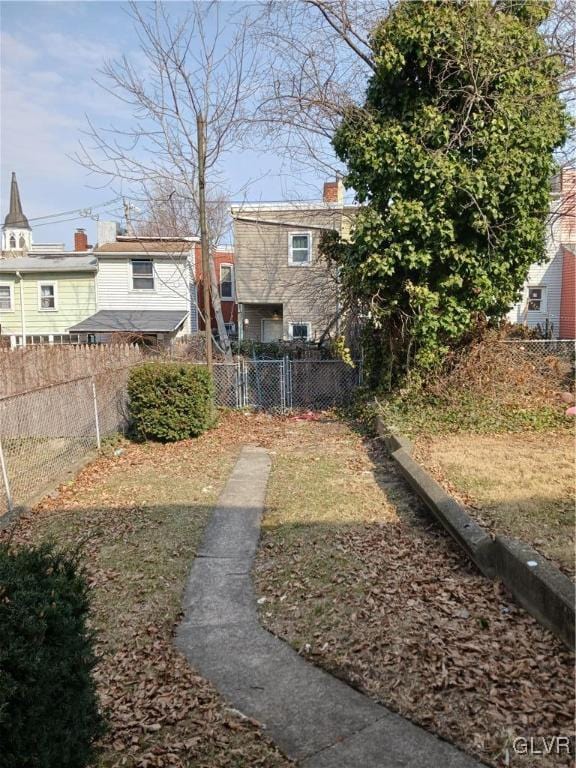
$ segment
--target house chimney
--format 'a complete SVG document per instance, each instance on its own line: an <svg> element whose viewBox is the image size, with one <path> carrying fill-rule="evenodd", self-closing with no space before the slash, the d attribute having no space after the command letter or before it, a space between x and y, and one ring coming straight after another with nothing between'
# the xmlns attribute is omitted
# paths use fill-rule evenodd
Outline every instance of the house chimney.
<svg viewBox="0 0 576 768"><path fill-rule="evenodd" d="M98 221L97 226L97 245L99 246L105 244L116 242L116 238L118 233L118 226L116 222L106 221Z"/></svg>
<svg viewBox="0 0 576 768"><path fill-rule="evenodd" d="M341 204L343 203L344 193L343 183L338 176L335 181L329 181L324 183L323 196L323 202L335 204L333 203Z"/></svg>
<svg viewBox="0 0 576 768"><path fill-rule="evenodd" d="M81 228L77 228L74 234L74 251L87 251L89 248L88 243L88 239L85 230Z"/></svg>

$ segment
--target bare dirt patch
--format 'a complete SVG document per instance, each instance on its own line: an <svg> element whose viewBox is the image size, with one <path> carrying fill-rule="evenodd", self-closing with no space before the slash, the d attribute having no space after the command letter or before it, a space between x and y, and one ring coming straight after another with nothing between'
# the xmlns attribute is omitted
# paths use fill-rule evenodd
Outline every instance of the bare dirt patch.
<svg viewBox="0 0 576 768"><path fill-rule="evenodd" d="M575 519L575 500L574 439L569 433L554 433L486 435L465 434L419 438L416 444L416 456L449 491L461 499L480 523L495 532L518 538L530 544L569 574L574 576Z"/></svg>
<svg viewBox="0 0 576 768"><path fill-rule="evenodd" d="M573 659L560 642L515 604L504 588L482 577L429 517L402 483L376 441L367 441L339 422L308 423L288 422L284 437L274 442L274 458L261 546L254 571L261 598L261 620L270 630L290 642L300 653L399 712L492 765L505 765L509 753L511 766L571 765L571 758L514 756L508 749L513 736L571 734L574 706L572 682Z"/></svg>
<svg viewBox="0 0 576 768"><path fill-rule="evenodd" d="M76 480L61 488L57 497L46 499L2 535L21 543L54 540L61 546L81 546L94 595L91 621L99 637L98 649L102 659L96 673L102 704L109 713L110 731L103 744L100 768L223 768L284 768L291 764L264 737L257 724L242 718L228 707L208 682L195 673L173 646L173 628L179 616L182 589L205 524L243 442L258 441L259 428L267 440L274 439L274 422L264 417L253 420L238 413L224 416L221 426L196 440L171 445L118 443L107 448L106 453L81 471Z"/></svg>

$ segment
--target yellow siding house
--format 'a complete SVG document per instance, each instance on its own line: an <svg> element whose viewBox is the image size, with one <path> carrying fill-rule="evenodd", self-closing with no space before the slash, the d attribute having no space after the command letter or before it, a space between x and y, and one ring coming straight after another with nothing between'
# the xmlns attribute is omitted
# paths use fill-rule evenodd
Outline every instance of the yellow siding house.
<svg viewBox="0 0 576 768"><path fill-rule="evenodd" d="M68 329L96 312L96 285L97 259L92 255L56 255L52 254L0 259L0 339L14 346L35 343L64 343L75 340L66 334Z"/></svg>

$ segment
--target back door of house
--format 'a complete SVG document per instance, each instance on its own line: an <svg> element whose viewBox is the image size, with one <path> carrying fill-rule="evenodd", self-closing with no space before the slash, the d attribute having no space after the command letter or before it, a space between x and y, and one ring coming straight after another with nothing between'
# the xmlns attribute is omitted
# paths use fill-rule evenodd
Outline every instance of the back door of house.
<svg viewBox="0 0 576 768"><path fill-rule="evenodd" d="M266 343L274 342L282 339L283 333L283 322L281 318L279 319L262 319L262 341Z"/></svg>

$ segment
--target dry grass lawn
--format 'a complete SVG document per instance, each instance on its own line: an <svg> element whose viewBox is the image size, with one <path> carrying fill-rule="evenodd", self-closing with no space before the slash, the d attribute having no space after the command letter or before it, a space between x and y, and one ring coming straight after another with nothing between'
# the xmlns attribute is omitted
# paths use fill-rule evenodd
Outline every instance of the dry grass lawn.
<svg viewBox="0 0 576 768"><path fill-rule="evenodd" d="M319 423L292 420L273 443L273 463L262 541L255 568L262 622L273 632L290 642L301 654L392 708L491 765L546 768L571 764L570 758L512 756L509 747L513 735L529 736L572 733L573 721L573 659L560 642L515 604L503 588L480 575L407 490L375 441L365 440L341 422L326 419Z"/></svg>
<svg viewBox="0 0 576 768"><path fill-rule="evenodd" d="M418 457L446 488L467 503L477 519L493 531L524 540L569 573L574 575L575 519L575 473L574 438L570 433L536 433L491 435L463 434L419 438L416 444Z"/></svg>
<svg viewBox="0 0 576 768"><path fill-rule="evenodd" d="M52 540L63 546L81 546L93 591L92 623L99 636L98 650L103 658L96 672L101 700L109 715L110 731L104 742L99 768L254 768L286 768L290 763L264 739L257 725L231 712L212 686L194 672L173 646L173 628L179 616L183 586L205 524L245 437L245 417L231 415L216 429L197 440L171 445L118 443L84 469L73 482L61 488L57 497L46 499L7 532L16 543Z"/></svg>

